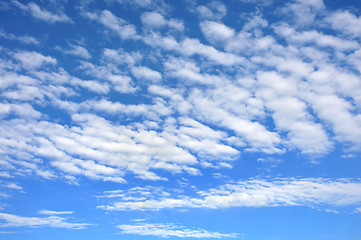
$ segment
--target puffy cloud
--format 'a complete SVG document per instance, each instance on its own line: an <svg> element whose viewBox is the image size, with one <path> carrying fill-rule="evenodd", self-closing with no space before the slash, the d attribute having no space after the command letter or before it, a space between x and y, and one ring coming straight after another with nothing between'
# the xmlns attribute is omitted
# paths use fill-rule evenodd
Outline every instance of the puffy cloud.
<svg viewBox="0 0 361 240"><path fill-rule="evenodd" d="M361 132L361 114L352 114L351 112L353 108L351 104L345 100L334 95L316 95L316 94L312 96L313 106L319 117L325 121L331 124L337 140L344 141L356 144L354 147L358 150L360 146Z"/></svg>
<svg viewBox="0 0 361 240"><path fill-rule="evenodd" d="M348 11L340 11L332 13L329 17L328 16L325 20L329 23L330 23L332 27L336 30L340 31L347 35L349 35L353 37L361 37L361 28L359 27L361 23L361 17L358 17Z"/></svg>
<svg viewBox="0 0 361 240"><path fill-rule="evenodd" d="M9 164L16 165L26 163L31 165L22 170L36 170L40 168L35 160L39 157L52 158L51 166L69 175L81 176L83 175L93 179L100 179L106 181L124 182L123 175L129 171L144 179L159 180L163 178L154 173L150 169L162 169L172 171L171 166L178 172L187 172L191 174L199 174L198 170L190 166L197 163L196 158L185 149L178 146L172 141L154 131L141 129L133 130L129 127L112 125L109 121L94 115L73 115L73 120L82 126L83 130L79 133L77 128L70 129L50 122L30 122L25 124L16 120L2 124L2 137L1 141L6 155L17 157L20 162L9 160ZM12 125L12 131L5 131L7 123ZM16 137L17 142L8 140L8 136ZM29 156L26 160L21 155Z"/></svg>
<svg viewBox="0 0 361 240"><path fill-rule="evenodd" d="M162 78L161 74L158 72L149 68L144 66L139 66L141 67L133 67L131 70L132 73L136 78L141 79L149 80L153 82L156 82L161 80Z"/></svg>
<svg viewBox="0 0 361 240"><path fill-rule="evenodd" d="M9 115L10 114L14 114L20 116L24 118L39 118L42 114L34 109L31 105L26 103L24 104L18 104L6 103L2 102L4 103L0 103L0 118L3 118Z"/></svg>
<svg viewBox="0 0 361 240"><path fill-rule="evenodd" d="M92 85L94 85L97 83L102 86L97 90L102 92L107 92L108 89L107 84L101 83L100 82L101 81L108 80L112 85L114 90L123 93L133 93L137 90L133 85L132 79L121 71L113 64L106 64L98 66L93 64L90 62L85 62L85 61L81 63L80 69L84 70L85 74L95 77L99 80L99 82L92 82L85 81L79 82L79 80L74 82L91 89L94 89Z"/></svg>
<svg viewBox="0 0 361 240"><path fill-rule="evenodd" d="M203 33L206 37L209 42L214 43L221 43L225 42L234 37L235 33L235 31L227 26L223 24L217 22L209 21L203 21L205 22L201 22L200 26Z"/></svg>
<svg viewBox="0 0 361 240"><path fill-rule="evenodd" d="M122 234L134 234L144 236L153 236L166 238L170 237L193 238L236 238L237 234L234 233L230 234L226 234L215 232L210 232L206 230L202 229L189 229L183 226L178 226L173 224L147 223L138 223L140 224L130 225L126 224L118 225L118 228L122 229Z"/></svg>
<svg viewBox="0 0 361 240"><path fill-rule="evenodd" d="M45 56L40 53L36 52L25 51L21 52L18 52L13 55L14 58L20 62L22 67L29 70L39 68L43 66L44 65L53 65L57 64L57 60L54 58L50 56Z"/></svg>

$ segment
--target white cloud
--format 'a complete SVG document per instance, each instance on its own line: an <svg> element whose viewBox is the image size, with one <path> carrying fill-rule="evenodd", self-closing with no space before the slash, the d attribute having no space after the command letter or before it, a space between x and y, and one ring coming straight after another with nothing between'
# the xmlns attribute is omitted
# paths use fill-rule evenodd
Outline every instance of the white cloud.
<svg viewBox="0 0 361 240"><path fill-rule="evenodd" d="M46 56L40 53L33 51L32 52L28 51L21 51L23 52L18 52L13 55L14 58L20 62L23 68L28 69L30 70L39 68L43 66L44 65L56 65L58 61L54 58L50 56Z"/></svg>
<svg viewBox="0 0 361 240"><path fill-rule="evenodd" d="M39 209L38 213L44 215L62 215L73 214L73 212L71 211L53 211L49 210L44 209L40 210Z"/></svg>
<svg viewBox="0 0 361 240"><path fill-rule="evenodd" d="M24 103L26 104L19 104L1 103L0 101L0 119L11 114L15 114L24 118L39 118L42 114L39 112L33 109L33 108L30 104Z"/></svg>
<svg viewBox="0 0 361 240"><path fill-rule="evenodd" d="M337 140L344 141L356 144L356 149L360 148L361 138L361 114L352 114L351 112L353 109L352 105L344 99L338 97L334 95L320 95L316 94L312 96L313 109L314 108L320 118L327 122L331 124Z"/></svg>
<svg viewBox="0 0 361 240"><path fill-rule="evenodd" d="M203 56L218 64L228 66L233 66L238 64L242 64L244 62L244 58L233 54L220 51L211 46L206 45L202 44L198 39L185 38L180 44L180 46L179 51L183 54L187 56L198 55Z"/></svg>
<svg viewBox="0 0 361 240"><path fill-rule="evenodd" d="M12 0L12 3L18 7L22 10L27 12L33 16L34 18L50 23L62 22L73 23L72 19L63 12L61 11L57 13L53 13L45 9L43 9L33 2L31 2L26 5L25 5L21 3L16 0Z"/></svg>
<svg viewBox="0 0 361 240"><path fill-rule="evenodd" d="M287 25L283 24L282 25L275 27L276 32L285 38L292 43L298 44L300 45L304 45L308 43L314 43L321 47L329 47L337 49L335 50L345 51L354 50L360 48L359 44L355 41L346 40L341 38L329 35L325 35L315 30L299 32Z"/></svg>
<svg viewBox="0 0 361 240"><path fill-rule="evenodd" d="M319 13L325 9L325 4L324 6L323 0L294 0L289 2L284 9L283 9L286 14L290 12L290 15L295 21L297 25L304 26L312 24L315 22L315 19Z"/></svg>
<svg viewBox="0 0 361 240"><path fill-rule="evenodd" d="M343 179L332 180L321 178L285 178L283 179L267 180L257 179L228 184L216 188L198 192L197 197L185 196L170 196L154 195L151 197L143 196L143 199L126 199L130 192L124 192L120 200L110 205L102 205L97 207L99 208L111 211L138 210L144 211L147 210L156 211L169 208L206 208L217 209L235 207L270 207L293 206L319 207L323 206L327 207L340 208L345 206L361 204L361 184L359 180Z"/></svg>
<svg viewBox="0 0 361 240"><path fill-rule="evenodd" d="M122 234L134 234L144 236L153 236L167 238L171 237L192 238L236 238L237 234L234 233L230 234L226 234L215 232L210 232L206 230L202 229L189 229L185 227L172 224L152 223L138 223L140 224L130 225L124 224L117 226L122 230Z"/></svg>
<svg viewBox="0 0 361 240"><path fill-rule="evenodd" d="M179 31L183 31L184 29L183 22L179 20L174 19L166 20L160 13L154 12L146 12L142 14L141 19L142 23L147 26L150 27L155 28L159 28L168 27Z"/></svg>
<svg viewBox="0 0 361 240"><path fill-rule="evenodd" d="M78 56L84 59L90 59L91 57L91 55L87 49L83 47L84 46L70 44L70 49L69 49L62 51L66 54L75 55L73 56Z"/></svg>
<svg viewBox="0 0 361 240"><path fill-rule="evenodd" d="M133 82L131 78L118 69L116 65L110 63L108 64L98 66L93 64L90 62L85 62L85 61L81 63L80 69L84 70L84 73L97 78L99 80L98 84L105 79L109 81L112 85L113 89L121 93L134 93L137 89L133 86ZM96 84L95 82L82 82L76 81L76 82L89 88L94 91L93 88ZM100 93L100 89L105 93L108 89L107 84L102 84L101 83L102 87L98 89Z"/></svg>
<svg viewBox="0 0 361 240"><path fill-rule="evenodd" d="M329 142L327 134L320 124L314 123L311 116L307 111L307 107L306 103L297 98L299 89L297 89L297 80L290 78L286 79L274 72L268 73L259 73L258 82L260 85L256 93L259 98L264 98L265 106L272 111L272 116L278 129L282 131L289 131L288 135L290 144L297 146L304 154L320 154L328 152L332 144ZM309 70L306 66L295 71L302 76L303 74L308 75ZM295 64L290 63L290 67L294 68ZM302 66L302 64L297 64L298 66Z"/></svg>
<svg viewBox="0 0 361 240"><path fill-rule="evenodd" d="M4 186L4 187L16 190L22 190L22 187L14 183L8 183L2 186Z"/></svg>
<svg viewBox="0 0 361 240"><path fill-rule="evenodd" d="M28 164L18 168L18 172L30 170L36 173L40 166L41 162L35 162L36 157L52 158L51 166L69 175L79 176L83 175L92 179L97 179L107 181L125 182L123 175L130 172L141 178L151 180L159 180L164 179L153 172L152 169L163 169L167 171L186 172L190 174L199 174L199 170L191 166L197 164L196 158L185 148L179 147L170 139L155 131L142 129L143 127L132 129L132 126L115 126L105 119L92 115L87 114L73 116L73 120L82 126L83 130L79 132L77 127L70 129L54 123L42 121L38 122L31 121L27 123L17 120L10 121L1 125L2 138L0 140L3 145L5 155L16 157L19 161L8 160L10 165ZM8 136L16 137L17 141L9 141ZM8 123L12 126L12 131L6 131ZM159 105L155 105L155 110L160 112ZM23 155L28 156L25 160Z"/></svg>
<svg viewBox="0 0 361 240"><path fill-rule="evenodd" d="M107 62L119 65L124 64L126 64L132 66L138 63L139 63L143 56L138 52L130 52L132 53L127 52L122 49L117 49L119 50L105 48L103 53L103 57L106 61Z"/></svg>
<svg viewBox="0 0 361 240"><path fill-rule="evenodd" d="M101 81L85 80L81 80L77 78L73 78L72 80L72 84L77 85L90 90L90 91L102 94L105 94L109 92L110 90L110 88L108 84L100 82Z"/></svg>
<svg viewBox="0 0 361 240"><path fill-rule="evenodd" d="M68 222L66 218L56 216L52 216L44 218L34 217L26 217L10 214L4 213L0 213L0 219L4 220L6 222L4 223L0 223L0 227L53 227L57 228L80 229L84 229L88 226L91 224L83 223L72 223Z"/></svg>
<svg viewBox="0 0 361 240"><path fill-rule="evenodd" d="M207 5L191 6L193 7L189 10L192 12L198 13L196 14L201 17L201 18L215 20L219 20L226 16L227 14L227 8L224 3L223 3L219 1L210 1Z"/></svg>
<svg viewBox="0 0 361 240"><path fill-rule="evenodd" d="M157 82L161 80L162 78L161 74L158 72L149 68L144 66L139 66L141 67L133 67L131 70L133 76L139 79L143 79L152 81L153 82Z"/></svg>
<svg viewBox="0 0 361 240"><path fill-rule="evenodd" d="M111 11L107 10L103 10L99 15L95 13L91 13L89 12L85 13L85 16L90 19L94 20L100 23L106 27L113 31L120 36L123 40L129 39L133 39L137 37L136 27L134 25L128 24L125 20L114 15Z"/></svg>
<svg viewBox="0 0 361 240"><path fill-rule="evenodd" d="M0 37L11 40L16 40L22 42L20 43L28 44L32 44L36 45L40 44L40 41L39 41L35 38L31 36L26 35L20 36L15 35L11 33L7 33L2 30L0 30Z"/></svg>
<svg viewBox="0 0 361 240"><path fill-rule="evenodd" d="M361 37L361 27L360 29L361 21L361 17L358 17L348 11L340 11L333 13L328 17L324 20L331 24L332 28L333 28L344 33L344 34L349 35L353 37Z"/></svg>
<svg viewBox="0 0 361 240"><path fill-rule="evenodd" d="M210 21L205 21L200 23L200 26L203 33L209 42L214 43L221 43L226 42L235 36L235 31L229 27L221 23Z"/></svg>
<svg viewBox="0 0 361 240"><path fill-rule="evenodd" d="M143 24L153 27L164 27L167 23L163 16L161 14L154 12L147 12L142 14L141 19Z"/></svg>

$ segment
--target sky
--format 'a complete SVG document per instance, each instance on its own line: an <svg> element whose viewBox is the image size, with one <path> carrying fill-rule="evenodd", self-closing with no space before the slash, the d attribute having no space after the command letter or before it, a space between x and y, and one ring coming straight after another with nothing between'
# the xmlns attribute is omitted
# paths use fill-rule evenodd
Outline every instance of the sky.
<svg viewBox="0 0 361 240"><path fill-rule="evenodd" d="M286 240L361 240L361 2L357 0L226 0L78 0L0 0L0 240L43 240L192 239Z"/></svg>

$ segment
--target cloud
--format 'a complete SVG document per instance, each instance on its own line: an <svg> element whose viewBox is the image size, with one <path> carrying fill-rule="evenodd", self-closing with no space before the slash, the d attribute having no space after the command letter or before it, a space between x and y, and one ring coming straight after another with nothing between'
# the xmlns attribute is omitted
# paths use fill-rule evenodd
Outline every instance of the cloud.
<svg viewBox="0 0 361 240"><path fill-rule="evenodd" d="M296 30L285 24L283 24L275 28L277 33L284 37L289 41L298 45L304 45L310 43L314 43L320 47L329 47L334 48L341 51L347 51L354 50L359 48L359 44L355 41L346 40L330 35L326 35L314 30L309 31L297 32Z"/></svg>
<svg viewBox="0 0 361 240"><path fill-rule="evenodd" d="M20 62L22 67L29 70L39 68L45 65L56 65L58 61L54 58L50 56L46 56L40 53L33 51L32 52L28 51L21 51L23 52L18 52L13 55L14 58Z"/></svg>
<svg viewBox="0 0 361 240"><path fill-rule="evenodd" d="M134 86L132 79L123 72L118 69L116 65L109 63L102 65L97 66L90 62L84 61L81 64L80 69L84 71L85 74L89 75L98 79L100 81L94 82L84 81L80 82L79 80L75 81L80 85L89 88L94 91L97 88L93 88L98 84L101 86L98 90L98 92L107 92L109 89L109 85L104 83L104 80L107 80L112 85L112 89L121 93L133 93L137 90ZM107 60L112 60L111 58ZM146 72L145 74L150 72ZM149 73L152 74L152 72ZM150 75L145 75L148 76Z"/></svg>
<svg viewBox="0 0 361 240"><path fill-rule="evenodd" d="M330 24L331 24L332 28L352 37L361 37L361 29L357 26L360 26L361 22L361 17L358 17L348 11L339 11L333 13L324 20Z"/></svg>
<svg viewBox="0 0 361 240"><path fill-rule="evenodd" d="M210 46L203 44L197 39L186 38L181 42L179 51L186 56L198 55L203 56L216 63L219 64L227 66L232 66L243 63L244 62L244 58L228 53L220 51L211 46Z"/></svg>
<svg viewBox="0 0 361 240"><path fill-rule="evenodd" d="M84 46L70 44L70 48L69 49L62 51L66 54L77 56L78 56L84 59L90 59L91 57L91 55L87 49L83 47Z"/></svg>
<svg viewBox="0 0 361 240"><path fill-rule="evenodd" d="M325 8L325 4L324 6L323 0L294 0L284 6L283 10L286 14L290 14L289 16L295 21L296 25L302 26L306 26L314 23L316 18L320 12L322 12Z"/></svg>
<svg viewBox="0 0 361 240"><path fill-rule="evenodd" d="M49 23L63 22L66 23L73 23L72 19L60 10L59 13L53 13L45 9L43 9L33 2L31 2L25 5L21 3L16 0L12 0L12 3L24 11L27 12L35 18L39 20Z"/></svg>
<svg viewBox="0 0 361 240"><path fill-rule="evenodd" d="M44 215L62 215L73 214L73 212L71 211L53 211L49 210L44 209L40 210L39 209L38 213Z"/></svg>
<svg viewBox="0 0 361 240"><path fill-rule="evenodd" d="M224 234L216 232L210 232L206 230L202 229L189 229L185 227L172 224L152 223L140 223L142 224L130 225L124 224L117 226L122 230L122 234L134 234L144 236L153 236L166 238L170 237L193 238L236 238L237 234L234 233L230 234Z"/></svg>
<svg viewBox="0 0 361 240"><path fill-rule="evenodd" d="M109 2L116 2L120 4L127 4L138 7L148 7L154 2L156 1L152 0L106 0Z"/></svg>
<svg viewBox="0 0 361 240"><path fill-rule="evenodd" d="M227 15L227 8L224 3L223 3L219 1L211 1L206 5L192 6L190 9L191 12L197 13L198 16L204 19L217 20L219 20L223 18Z"/></svg>
<svg viewBox="0 0 361 240"><path fill-rule="evenodd" d="M11 33L7 33L2 30L0 30L0 37L11 40L15 40L25 44L31 44L38 45L41 43L37 39L31 36L26 35L20 36L15 35Z"/></svg>
<svg viewBox="0 0 361 240"><path fill-rule="evenodd" d="M168 27L179 31L183 31L184 29L183 22L180 21L175 19L166 20L160 13L154 12L146 12L142 14L141 19L142 23L147 26L153 28L157 28Z"/></svg>
<svg viewBox="0 0 361 240"><path fill-rule="evenodd" d="M84 175L92 179L100 179L105 181L126 182L122 177L127 171L132 172L141 178L149 180L164 180L150 169L162 169L173 172L173 168L179 169L175 172L187 172L191 174L199 174L199 171L191 166L197 163L196 158L185 148L179 147L170 139L152 130L139 129L133 131L131 126L115 126L108 121L95 115L81 114L75 114L72 119L84 127L84 132L80 133L75 128L71 129L54 123L43 121L31 121L26 124L18 120L2 124L3 140L3 146L9 156L16 156L22 164L28 161L32 170L40 168L36 162L29 163L39 157L52 158L51 166L67 174L78 176ZM16 136L18 142L6 140L8 136ZM5 134L6 124L10 124L14 127ZM9 164L18 164L18 162L9 160ZM22 154L28 157L23 159ZM16 151L10 149L18 149Z"/></svg>
<svg viewBox="0 0 361 240"><path fill-rule="evenodd" d="M132 191L124 192L118 201L110 205L101 205L97 207L109 211L139 210L144 211L148 210L155 211L170 208L203 208L218 209L236 207L276 207L295 206L318 207L326 206L335 208L353 205L358 206L361 202L360 180L344 179L339 179L333 180L321 178L285 178L271 180L255 179L222 185L217 188L215 188L197 192L197 197L187 196L174 196L174 194L167 196L164 194L157 194L151 197L143 195L143 199L127 199Z"/></svg>
<svg viewBox="0 0 361 240"><path fill-rule="evenodd" d="M56 216L52 216L44 218L34 217L26 217L10 214L4 213L0 213L0 219L4 220L6 222L4 223L0 223L0 227L52 227L57 228L80 229L84 229L88 226L91 224L83 223L72 223L68 222L66 218Z"/></svg>
<svg viewBox="0 0 361 240"><path fill-rule="evenodd" d="M22 104L12 104L4 102L2 104L0 101L0 119L5 117L11 114L14 114L21 117L26 118L39 118L42 114L34 109L31 105L26 103ZM3 96L9 96L9 94L3 94Z"/></svg>
<svg viewBox="0 0 361 240"><path fill-rule="evenodd" d="M107 10L103 10L100 14L92 13L88 12L83 14L88 18L94 20L108 28L118 35L124 40L129 39L133 39L137 37L137 33L136 28L134 25L128 24L125 20L114 15L111 11Z"/></svg>
<svg viewBox="0 0 361 240"><path fill-rule="evenodd" d="M151 69L147 67L142 66L140 67L133 67L131 70L132 73L136 78L141 79L149 80L155 82L160 81L162 78L161 74L158 72Z"/></svg>
<svg viewBox="0 0 361 240"><path fill-rule="evenodd" d="M235 31L227 26L221 23L210 21L205 21L200 23L200 26L203 33L209 42L214 43L222 43L226 42L235 36Z"/></svg>
<svg viewBox="0 0 361 240"><path fill-rule="evenodd" d="M20 186L14 183L9 183L5 185L4 186L4 187L16 190L20 190L24 189Z"/></svg>
<svg viewBox="0 0 361 240"><path fill-rule="evenodd" d="M118 65L125 64L131 66L132 66L138 63L142 60L143 56L138 52L127 52L123 49L113 49L105 48L103 52L103 59L108 63L112 63Z"/></svg>

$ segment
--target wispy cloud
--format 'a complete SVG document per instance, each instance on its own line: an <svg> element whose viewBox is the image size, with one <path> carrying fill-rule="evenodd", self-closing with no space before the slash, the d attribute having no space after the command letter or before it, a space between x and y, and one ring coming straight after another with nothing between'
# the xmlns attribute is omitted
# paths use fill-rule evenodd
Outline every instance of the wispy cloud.
<svg viewBox="0 0 361 240"><path fill-rule="evenodd" d="M58 13L53 13L45 9L42 9L40 6L33 2L31 2L25 5L16 0L12 0L12 3L19 8L25 12L27 12L35 18L49 23L64 22L69 23L73 23L72 19L64 13L61 11Z"/></svg>
<svg viewBox="0 0 361 240"><path fill-rule="evenodd" d="M73 212L71 211L55 211L43 209L41 210L39 210L38 213L44 215L62 215L73 214Z"/></svg>
<svg viewBox="0 0 361 240"><path fill-rule="evenodd" d="M226 234L215 232L210 232L206 230L202 229L189 229L183 226L178 226L173 224L151 223L140 223L142 224L128 225L125 224L117 226L122 230L122 234L133 234L145 236L153 236L166 238L170 237L193 238L236 238L238 234L234 233L230 234Z"/></svg>
<svg viewBox="0 0 361 240"><path fill-rule="evenodd" d="M357 206L361 203L361 181L345 179L333 180L318 178L312 178L298 179L279 179L271 181L263 180L253 180L223 185L217 188L197 192L198 197L188 196L181 196L177 197L173 195L166 196L164 193L150 197L142 194L142 198L137 198L134 191L124 192L118 196L119 200L113 204L97 206L99 208L111 211L136 210L146 211L147 210L156 211L169 208L206 208L215 209L235 207L270 207L293 206L304 206L308 207L325 206L341 207L350 205ZM128 200L129 195L134 197ZM105 196L109 196L109 192Z"/></svg>
<svg viewBox="0 0 361 240"><path fill-rule="evenodd" d="M128 23L123 19L114 15L111 11L107 10L103 10L100 14L88 12L84 13L84 16L92 20L96 21L109 29L113 31L120 36L123 40L137 38L137 34L136 27L133 25Z"/></svg>
<svg viewBox="0 0 361 240"><path fill-rule="evenodd" d="M0 223L0 227L51 227L60 228L79 229L83 229L90 225L91 224L83 223L73 223L69 222L66 218L56 216L52 216L44 218L34 217L26 217L10 214L4 213L0 213L0 219L4 220L6 222L4 223Z"/></svg>
<svg viewBox="0 0 361 240"><path fill-rule="evenodd" d="M35 38L31 36L25 35L20 35L20 36L5 32L2 30L0 30L0 37L11 40L15 40L25 44L32 44L36 45L40 44L40 41Z"/></svg>

